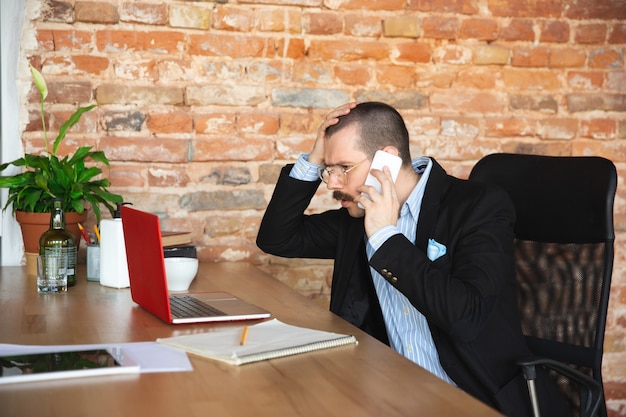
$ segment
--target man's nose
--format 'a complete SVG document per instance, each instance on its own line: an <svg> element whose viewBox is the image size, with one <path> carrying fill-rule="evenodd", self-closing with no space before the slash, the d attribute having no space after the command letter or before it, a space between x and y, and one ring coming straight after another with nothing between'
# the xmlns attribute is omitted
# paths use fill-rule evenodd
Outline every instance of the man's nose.
<svg viewBox="0 0 626 417"><path fill-rule="evenodd" d="M337 190L343 188L345 184L339 179L338 179L336 175L332 174L331 174L328 179L327 188L330 190Z"/></svg>

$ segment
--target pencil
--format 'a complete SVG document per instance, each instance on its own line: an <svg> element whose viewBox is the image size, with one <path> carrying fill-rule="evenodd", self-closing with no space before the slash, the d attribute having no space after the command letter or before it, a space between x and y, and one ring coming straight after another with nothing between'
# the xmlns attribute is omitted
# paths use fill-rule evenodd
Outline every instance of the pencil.
<svg viewBox="0 0 626 417"><path fill-rule="evenodd" d="M94 231L97 239L97 243L100 243L100 237L99 230L97 225L94 225Z"/></svg>
<svg viewBox="0 0 626 417"><path fill-rule="evenodd" d="M83 226L79 223L78 222L78 226L83 237L87 245L91 243L89 238Z"/></svg>
<svg viewBox="0 0 626 417"><path fill-rule="evenodd" d="M246 341L248 330L248 326L244 326L241 336L240 343L240 345L244 345Z"/></svg>

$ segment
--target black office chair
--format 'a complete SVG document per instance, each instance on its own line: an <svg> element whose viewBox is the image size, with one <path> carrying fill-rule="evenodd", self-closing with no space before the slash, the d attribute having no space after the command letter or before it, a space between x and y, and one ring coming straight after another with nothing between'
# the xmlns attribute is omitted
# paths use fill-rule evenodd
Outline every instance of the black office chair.
<svg viewBox="0 0 626 417"><path fill-rule="evenodd" d="M606 405L604 400L601 369L604 337L614 254L613 206L617 183L616 169L611 161L598 157L557 157L515 154L492 154L481 159L472 170L469 180L495 183L508 191L516 209L515 242L515 258L523 330L535 358L520 362L527 377L531 401L536 402L533 373L535 364L547 367L570 402L575 413L582 417L607 416Z"/></svg>

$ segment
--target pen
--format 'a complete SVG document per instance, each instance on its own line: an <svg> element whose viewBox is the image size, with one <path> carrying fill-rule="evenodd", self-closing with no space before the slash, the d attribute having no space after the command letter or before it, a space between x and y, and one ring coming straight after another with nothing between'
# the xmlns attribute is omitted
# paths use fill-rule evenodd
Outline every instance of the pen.
<svg viewBox="0 0 626 417"><path fill-rule="evenodd" d="M241 336L240 343L240 345L244 345L246 341L248 330L248 326L244 326Z"/></svg>
<svg viewBox="0 0 626 417"><path fill-rule="evenodd" d="M78 226L82 235L82 236L87 244L89 244L91 243L89 238L86 232L83 227L79 222L78 225Z"/></svg>
<svg viewBox="0 0 626 417"><path fill-rule="evenodd" d="M99 230L97 225L94 225L94 231L96 236L97 242L98 243L100 243L100 237Z"/></svg>

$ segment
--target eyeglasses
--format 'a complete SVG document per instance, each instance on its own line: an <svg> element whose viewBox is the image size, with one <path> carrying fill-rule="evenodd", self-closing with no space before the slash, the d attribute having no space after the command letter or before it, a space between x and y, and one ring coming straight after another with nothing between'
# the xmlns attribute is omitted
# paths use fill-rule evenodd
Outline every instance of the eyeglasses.
<svg viewBox="0 0 626 417"><path fill-rule="evenodd" d="M337 165L327 166L319 169L318 173L320 178L324 183L328 184L331 176L334 176L335 180L340 182L341 184L345 184L348 182L348 178L347 174L354 169L364 162L370 159L367 158L351 166L345 166Z"/></svg>

